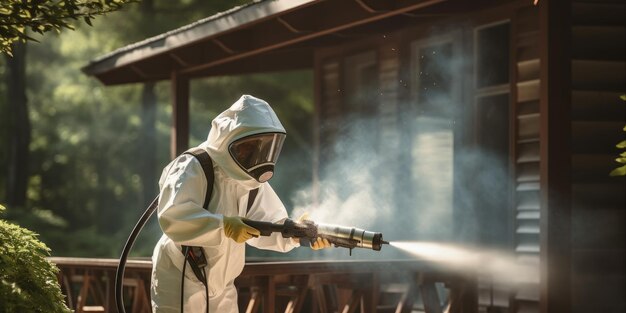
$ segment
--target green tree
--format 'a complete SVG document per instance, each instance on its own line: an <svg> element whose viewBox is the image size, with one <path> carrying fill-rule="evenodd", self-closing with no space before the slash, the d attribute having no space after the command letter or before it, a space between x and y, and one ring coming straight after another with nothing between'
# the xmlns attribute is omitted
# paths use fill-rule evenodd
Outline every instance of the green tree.
<svg viewBox="0 0 626 313"><path fill-rule="evenodd" d="M31 131L28 106L26 94L26 41L38 41L27 32L43 34L52 30L59 32L62 28L74 29L69 20L76 20L80 18L90 25L94 17L119 9L130 0L66 0L30 1L9 0L0 2L0 54L7 54L6 63L5 80L8 88L6 93L8 110L3 124L9 128L9 141L6 146L8 152L7 163L7 204L11 206L24 206L26 202L26 192L29 174L29 148L31 137Z"/></svg>
<svg viewBox="0 0 626 313"><path fill-rule="evenodd" d="M7 144L5 145L7 153L7 186L6 201L9 206L24 206L26 201L26 196L28 173L28 149L31 138L31 133L30 120L28 116L28 110L26 94L26 44L17 42L12 45L15 55L11 57L6 56L6 69L5 73L7 113L5 117L3 125L8 128L9 135Z"/></svg>
<svg viewBox="0 0 626 313"><path fill-rule="evenodd" d="M12 46L15 42L38 41L29 35L28 31L41 34L54 30L58 32L64 28L69 29L73 29L70 21L81 19L90 26L95 16L118 10L126 3L134 0L44 0L34 1L12 0L5 0L0 3L0 53L12 54L13 48Z"/></svg>

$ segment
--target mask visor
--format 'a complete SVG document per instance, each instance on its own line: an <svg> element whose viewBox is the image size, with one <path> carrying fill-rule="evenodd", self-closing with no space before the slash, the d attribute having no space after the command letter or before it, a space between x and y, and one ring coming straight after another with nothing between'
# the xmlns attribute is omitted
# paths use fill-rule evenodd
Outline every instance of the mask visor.
<svg viewBox="0 0 626 313"><path fill-rule="evenodd" d="M280 153L286 136L280 133L267 133L244 137L233 142L229 147L230 154L239 166L258 180L260 178L253 174L254 170L268 165L272 165L272 171Z"/></svg>

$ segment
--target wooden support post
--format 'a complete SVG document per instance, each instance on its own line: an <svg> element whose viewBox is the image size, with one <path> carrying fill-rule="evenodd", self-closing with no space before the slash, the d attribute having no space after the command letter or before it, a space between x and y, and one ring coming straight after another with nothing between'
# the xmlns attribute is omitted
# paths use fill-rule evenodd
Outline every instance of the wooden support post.
<svg viewBox="0 0 626 313"><path fill-rule="evenodd" d="M189 95L190 89L189 82L189 78L181 75L174 70L171 75L171 80L172 92L171 96L172 100L172 121L170 154L172 159L188 149L189 145Z"/></svg>
<svg viewBox="0 0 626 313"><path fill-rule="evenodd" d="M295 298L291 299L293 300L293 310L291 311L286 310L285 312L288 313L300 313L302 309L308 293L309 292L310 280L311 278L308 274L304 279L304 280L301 284L300 283L298 288L299 288L298 294Z"/></svg>
<svg viewBox="0 0 626 313"><path fill-rule="evenodd" d="M263 312L275 312L275 305L276 293L274 280L274 276L268 276L266 279L265 293L264 295Z"/></svg>
<svg viewBox="0 0 626 313"><path fill-rule="evenodd" d="M406 291L401 297L396 307L396 313L409 313L413 311L413 306L416 298L416 294L417 290L415 283L410 283L407 287Z"/></svg>
<svg viewBox="0 0 626 313"><path fill-rule="evenodd" d="M117 307L116 308L115 297L115 272L110 270L108 270L104 273L106 273L106 297L105 308L106 308L108 312L113 312Z"/></svg>
<svg viewBox="0 0 626 313"><path fill-rule="evenodd" d="M463 313L478 313L478 281L469 279L471 280L466 280L458 282L458 290L460 291L459 298L458 297L460 307ZM452 310L449 311L452 312Z"/></svg>
<svg viewBox="0 0 626 313"><path fill-rule="evenodd" d="M419 287L423 302L425 313L443 313L440 301L436 288L434 281L427 281L421 283Z"/></svg>
<svg viewBox="0 0 626 313"><path fill-rule="evenodd" d="M89 294L90 284L91 286L91 278L89 273L86 269L83 274L82 284L78 297L75 310L78 313L82 313L87 302L87 298Z"/></svg>
<svg viewBox="0 0 626 313"><path fill-rule="evenodd" d="M376 308L379 302L380 282L379 274L375 272L371 272L373 273L367 275L368 280L367 287L364 291L365 296L363 299L363 308L365 312L376 312Z"/></svg>
<svg viewBox="0 0 626 313"><path fill-rule="evenodd" d="M571 163L571 54L571 2L564 0L539 1L540 31L540 80L540 111L541 125L540 140L541 170L540 183L541 192L540 249L541 278L540 299L540 309L541 313L571 312L571 286L570 282L571 254Z"/></svg>
<svg viewBox="0 0 626 313"><path fill-rule="evenodd" d="M63 282L63 286L66 293L66 301L69 309L75 309L76 307L75 306L72 289L72 285L71 276L72 270L68 270L68 271L62 273L61 275Z"/></svg>
<svg viewBox="0 0 626 313"><path fill-rule="evenodd" d="M258 312L261 294L260 288L252 286L251 288L250 286L250 298L246 307L245 313L254 313Z"/></svg>

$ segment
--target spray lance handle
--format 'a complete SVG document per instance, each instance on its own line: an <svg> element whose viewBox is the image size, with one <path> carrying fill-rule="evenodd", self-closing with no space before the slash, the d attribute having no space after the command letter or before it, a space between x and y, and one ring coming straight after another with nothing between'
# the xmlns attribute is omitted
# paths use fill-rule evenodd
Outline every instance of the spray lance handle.
<svg viewBox="0 0 626 313"><path fill-rule="evenodd" d="M270 236L272 233L277 232L281 232L283 228L283 224L272 223L270 222L257 221L244 218L242 218L242 220L245 224L258 230L259 230L261 236ZM257 237L259 236L254 236Z"/></svg>
<svg viewBox="0 0 626 313"><path fill-rule="evenodd" d="M269 236L275 232L280 233L285 238L308 238L315 239L317 236L317 226L311 221L306 221L301 223L293 221L292 219L286 219L283 224L259 221L242 218L242 221L247 225L259 230L261 236Z"/></svg>

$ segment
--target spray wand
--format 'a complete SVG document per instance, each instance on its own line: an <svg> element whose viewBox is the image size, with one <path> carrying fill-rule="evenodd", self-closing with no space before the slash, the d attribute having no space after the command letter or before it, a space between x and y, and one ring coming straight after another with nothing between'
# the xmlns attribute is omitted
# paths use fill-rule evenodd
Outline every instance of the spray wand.
<svg viewBox="0 0 626 313"><path fill-rule="evenodd" d="M261 236L269 236L275 232L281 233L284 238L296 238L300 240L301 245L308 245L318 237L327 239L332 244L336 247L341 247L350 249L350 255L353 248L365 248L380 251L383 244L389 244L389 242L383 240L383 235L379 232L372 232L357 228L344 226L316 223L309 220L305 220L301 222L297 222L290 219L286 219L283 224L242 219L244 223L260 231Z"/></svg>

